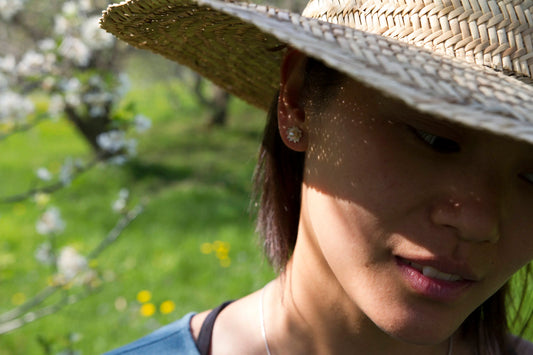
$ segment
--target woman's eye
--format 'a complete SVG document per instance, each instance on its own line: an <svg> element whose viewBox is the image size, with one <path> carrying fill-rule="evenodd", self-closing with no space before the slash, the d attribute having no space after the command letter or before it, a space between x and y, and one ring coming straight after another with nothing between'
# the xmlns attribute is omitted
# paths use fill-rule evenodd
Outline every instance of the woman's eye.
<svg viewBox="0 0 533 355"><path fill-rule="evenodd" d="M441 153L455 153L460 151L461 149L460 145L455 141L442 137L438 136L410 127L416 136L420 139L426 144L430 146L434 151Z"/></svg>

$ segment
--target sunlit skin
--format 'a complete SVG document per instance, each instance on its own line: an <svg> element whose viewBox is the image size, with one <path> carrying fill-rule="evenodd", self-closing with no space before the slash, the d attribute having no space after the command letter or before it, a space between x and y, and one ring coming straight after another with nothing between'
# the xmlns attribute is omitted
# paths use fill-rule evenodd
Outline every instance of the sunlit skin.
<svg viewBox="0 0 533 355"><path fill-rule="evenodd" d="M306 152L300 221L296 248L281 277L267 287L265 294L265 320L268 341L273 354L404 354L446 354L451 337L469 314L495 292L519 269L533 259L533 148L528 144L446 122L412 110L350 80L342 82L336 94L326 100L302 97L304 57L296 53L287 57L283 66L279 110L280 131L295 125L303 129L303 139L298 142L284 142L292 149ZM213 354L224 354L246 349L246 354L265 354L264 345L259 331L257 306L261 293L255 293L229 306L215 325ZM407 263L414 260L422 264L427 263L462 279L445 284L444 291L422 291L413 286L412 269ZM472 344L455 336L453 355L472 353ZM240 332L247 340L237 349L229 330ZM203 316L194 318L191 327L195 335Z"/></svg>

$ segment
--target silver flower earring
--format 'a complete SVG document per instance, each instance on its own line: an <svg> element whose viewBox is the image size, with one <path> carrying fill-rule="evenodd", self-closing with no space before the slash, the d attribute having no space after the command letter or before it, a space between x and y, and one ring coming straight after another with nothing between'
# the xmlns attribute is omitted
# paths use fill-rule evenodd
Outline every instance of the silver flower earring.
<svg viewBox="0 0 533 355"><path fill-rule="evenodd" d="M286 137L288 140L289 141L293 143L298 143L300 140L302 136L302 130L295 126L288 128L286 132Z"/></svg>

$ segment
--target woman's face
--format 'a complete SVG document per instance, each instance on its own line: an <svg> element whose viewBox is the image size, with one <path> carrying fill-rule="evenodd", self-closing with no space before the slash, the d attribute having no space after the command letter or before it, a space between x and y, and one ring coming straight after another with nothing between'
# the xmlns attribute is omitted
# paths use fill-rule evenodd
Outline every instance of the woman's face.
<svg viewBox="0 0 533 355"><path fill-rule="evenodd" d="M328 283L333 283L342 291L339 302L348 314L360 312L386 333L417 343L426 344L441 342L452 334L470 313L501 287L511 275L533 258L533 148L529 145L445 122L416 112L350 81L343 84L337 95L318 107L309 104L305 110L305 131L307 143L299 239L304 238L321 260L316 263L328 277Z"/></svg>

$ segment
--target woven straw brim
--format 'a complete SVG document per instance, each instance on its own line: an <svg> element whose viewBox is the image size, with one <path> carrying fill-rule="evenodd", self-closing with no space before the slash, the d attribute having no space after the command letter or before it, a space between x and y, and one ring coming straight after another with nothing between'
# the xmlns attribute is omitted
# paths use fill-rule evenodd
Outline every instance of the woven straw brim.
<svg viewBox="0 0 533 355"><path fill-rule="evenodd" d="M378 35L308 18L282 10L253 4L233 3L214 0L132 0L110 7L104 12L101 24L103 28L136 47L150 50L191 68L223 88L262 109L268 108L279 86L279 69L286 44L320 60L364 84L397 99L418 110L459 123L533 143L533 85L487 68L478 66Z"/></svg>

